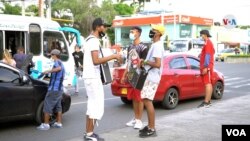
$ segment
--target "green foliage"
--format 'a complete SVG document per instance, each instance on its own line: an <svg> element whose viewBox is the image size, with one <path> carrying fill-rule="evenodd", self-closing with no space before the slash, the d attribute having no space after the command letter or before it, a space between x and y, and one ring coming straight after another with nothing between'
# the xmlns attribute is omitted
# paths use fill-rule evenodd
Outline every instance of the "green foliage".
<svg viewBox="0 0 250 141"><path fill-rule="evenodd" d="M230 55L226 57L239 58L250 58L250 55L244 54L242 55Z"/></svg>
<svg viewBox="0 0 250 141"><path fill-rule="evenodd" d="M133 14L134 10L134 8L130 6L129 6L126 4L118 3L120 4L115 4L114 7L115 11L119 14L117 15L129 15Z"/></svg>
<svg viewBox="0 0 250 141"><path fill-rule="evenodd" d="M34 5L31 5L27 7L25 11L28 13L34 13L34 16L38 16L39 12L38 14L38 6Z"/></svg>
<svg viewBox="0 0 250 141"><path fill-rule="evenodd" d="M17 15L21 15L21 12L22 8L21 7L17 5L13 6L8 3L4 3L4 7L6 8L3 9L3 13L6 14Z"/></svg>
<svg viewBox="0 0 250 141"><path fill-rule="evenodd" d="M73 26L75 28L79 30L83 36L87 36L91 33L92 29L92 22L95 18L100 17L106 22L111 24L114 18L117 13L114 8L114 6L111 0L104 0L101 6L102 7L99 7L93 3L93 0L70 0L72 1L66 0L54 0L52 3L52 13L58 12L60 16L60 14L69 9L72 12L74 21ZM113 41L114 37L114 30L110 29L109 31L108 29L108 34L111 41ZM52 17L57 18L63 18L61 17L57 17L53 14ZM69 19L69 16L68 18L64 16L63 19ZM60 24L62 25L66 24L61 22Z"/></svg>
<svg viewBox="0 0 250 141"><path fill-rule="evenodd" d="M114 7L111 0L104 0L102 5L103 6L99 7L93 3L93 0L70 0L72 1L66 0L54 0L52 3L52 13L58 12L56 13L62 13L66 10L68 9L72 12L74 20L73 27L79 30L82 34L82 35L87 36L91 33L92 29L92 22L95 18L100 17L106 21L106 22L111 23L114 18L115 14L116 16L116 10L115 12ZM62 18L60 17L55 17L55 15L52 15L52 17L57 18ZM66 18L68 17L63 17Z"/></svg>
<svg viewBox="0 0 250 141"><path fill-rule="evenodd" d="M240 29L249 29L250 27L250 25L247 25L243 26L239 26Z"/></svg>

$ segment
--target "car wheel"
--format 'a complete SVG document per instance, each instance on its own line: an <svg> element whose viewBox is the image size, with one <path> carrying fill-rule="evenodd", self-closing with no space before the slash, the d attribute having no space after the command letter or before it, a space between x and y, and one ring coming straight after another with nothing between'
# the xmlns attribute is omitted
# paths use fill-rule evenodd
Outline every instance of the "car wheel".
<svg viewBox="0 0 250 141"><path fill-rule="evenodd" d="M165 95L164 100L163 98L162 104L163 108L168 109L174 109L178 104L179 100L179 96L178 91L174 88L170 88Z"/></svg>
<svg viewBox="0 0 250 141"><path fill-rule="evenodd" d="M213 91L212 98L215 99L221 99L223 95L224 87L222 82L218 81L217 81L213 89Z"/></svg>
<svg viewBox="0 0 250 141"><path fill-rule="evenodd" d="M35 119L38 124L40 124L44 122L44 112L43 114L44 101L42 101L39 105L37 109ZM56 122L56 114L52 114L51 116L50 114L50 118L49 123L50 125Z"/></svg>
<svg viewBox="0 0 250 141"><path fill-rule="evenodd" d="M131 104L132 102L132 100L128 100L127 97L121 97L121 101L125 104Z"/></svg>

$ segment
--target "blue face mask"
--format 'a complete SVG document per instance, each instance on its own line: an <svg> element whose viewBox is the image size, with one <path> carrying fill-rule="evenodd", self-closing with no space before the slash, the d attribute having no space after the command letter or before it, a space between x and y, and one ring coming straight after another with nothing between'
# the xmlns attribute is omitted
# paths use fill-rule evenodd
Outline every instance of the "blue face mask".
<svg viewBox="0 0 250 141"><path fill-rule="evenodd" d="M134 41L135 39L135 35L132 33L130 33L129 36L130 40Z"/></svg>

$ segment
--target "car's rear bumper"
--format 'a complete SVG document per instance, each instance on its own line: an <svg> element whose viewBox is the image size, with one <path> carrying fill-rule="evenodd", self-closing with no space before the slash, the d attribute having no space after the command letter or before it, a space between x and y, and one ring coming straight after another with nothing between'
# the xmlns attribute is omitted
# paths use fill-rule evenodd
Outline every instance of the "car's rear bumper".
<svg viewBox="0 0 250 141"><path fill-rule="evenodd" d="M111 84L112 93L114 96L123 97L127 97L127 95L131 90L132 88L130 84L125 84L123 85L117 82L118 81L113 81Z"/></svg>

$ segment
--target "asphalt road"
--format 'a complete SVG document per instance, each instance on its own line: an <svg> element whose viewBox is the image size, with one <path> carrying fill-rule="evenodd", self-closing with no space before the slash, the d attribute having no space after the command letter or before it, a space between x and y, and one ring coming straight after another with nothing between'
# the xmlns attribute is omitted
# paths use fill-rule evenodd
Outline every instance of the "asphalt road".
<svg viewBox="0 0 250 141"><path fill-rule="evenodd" d="M80 92L78 96L72 96L72 103L71 107L69 111L63 115L63 129L52 129L48 131L40 131L36 130L37 124L31 121L27 120L18 121L9 123L0 123L0 141L45 141L43 140L52 141L62 141L71 139L77 137L82 136L85 126L86 99L86 95L83 83L81 80L80 85ZM246 95L250 90L250 74L249 76L250 64L229 64L221 62L217 62L215 65L215 68L223 73L225 77L225 82L226 84L223 98L220 100L231 99L240 96ZM114 130L124 127L126 122L132 118L132 105L126 105L121 102L120 98L112 96L110 88L110 84L104 87L105 93L105 113L102 120L98 122L99 126L94 130L98 133L103 133ZM202 99L196 99L180 102L176 109L172 110L166 110L161 107L161 105L155 105L156 113L156 118L160 118L161 116L174 114L183 111L196 107L200 103ZM143 121L146 121L146 113L144 110ZM68 91L72 93L74 91L72 88ZM218 101L215 100L214 103Z"/></svg>

